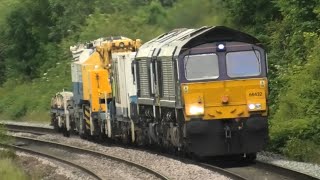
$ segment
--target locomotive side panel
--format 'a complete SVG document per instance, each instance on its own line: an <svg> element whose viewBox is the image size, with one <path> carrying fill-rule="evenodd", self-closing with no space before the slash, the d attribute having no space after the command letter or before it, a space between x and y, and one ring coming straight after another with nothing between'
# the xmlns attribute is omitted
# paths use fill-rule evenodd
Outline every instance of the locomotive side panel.
<svg viewBox="0 0 320 180"><path fill-rule="evenodd" d="M129 52L127 53L114 53L113 56L113 66L115 66L113 72L114 72L113 77L114 81L113 81L115 88L114 93L115 91L115 96L117 112L117 115L127 118L129 118L130 114L131 114L130 109L130 104L132 100L136 98L136 86L133 81L133 75L131 69L134 53Z"/></svg>
<svg viewBox="0 0 320 180"><path fill-rule="evenodd" d="M101 65L100 55L97 53L93 53L86 61L82 63L82 73L83 97L82 96L83 101L87 103L88 104L90 100L90 93L91 89L90 82L90 72L96 68L96 67L100 67Z"/></svg>
<svg viewBox="0 0 320 180"><path fill-rule="evenodd" d="M109 75L107 71L103 69L94 69L96 70L89 71L89 76L90 92L89 97L90 95L90 104L93 111L94 112L105 112L106 110L106 103L110 93L111 93L111 87L108 83L104 83L109 81Z"/></svg>
<svg viewBox="0 0 320 180"><path fill-rule="evenodd" d="M83 96L83 92L82 75L81 64L77 63L79 62L74 62L71 64L72 82L73 92L74 96L74 100L76 104L80 104L80 100L81 100Z"/></svg>

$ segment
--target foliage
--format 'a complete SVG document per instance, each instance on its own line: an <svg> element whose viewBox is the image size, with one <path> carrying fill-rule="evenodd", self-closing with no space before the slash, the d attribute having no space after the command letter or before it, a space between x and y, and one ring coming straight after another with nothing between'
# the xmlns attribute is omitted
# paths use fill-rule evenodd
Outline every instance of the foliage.
<svg viewBox="0 0 320 180"><path fill-rule="evenodd" d="M230 18L235 25L235 26L242 27L250 26L254 25L256 29L257 28L262 29L264 28L264 23L268 22L278 17L279 15L278 10L277 12L277 7L275 7L272 1L260 0L253 1L243 0L225 0L224 3L226 8L227 8L230 15Z"/></svg>
<svg viewBox="0 0 320 180"><path fill-rule="evenodd" d="M288 140L286 146L283 150L283 153L290 158L291 158L298 161L302 161L318 163L320 162L320 156L319 145L317 145L311 141L304 141L296 138Z"/></svg>
<svg viewBox="0 0 320 180"><path fill-rule="evenodd" d="M181 28L183 27L192 28L204 26L228 24L226 22L227 17L225 16L226 14L222 9L221 4L221 0L196 0L198 1L190 0L180 0L174 7L168 10L167 20L166 18L164 25L166 29Z"/></svg>
<svg viewBox="0 0 320 180"><path fill-rule="evenodd" d="M0 0L0 25L3 25L5 23L5 19L8 13L9 14L13 8L16 4L18 0Z"/></svg>
<svg viewBox="0 0 320 180"><path fill-rule="evenodd" d="M31 82L21 84L15 88L17 81L13 79L4 84L4 88L0 89L0 91L4 98L0 102L0 111L2 115L2 118L9 119L20 119L26 115L38 114L42 115L33 120L40 120L40 118L44 118L43 114L49 110L49 106L51 98L50 97L58 91L62 91L62 89L71 90L70 77L70 61L63 61L57 63L54 67L47 69L47 71L43 73L41 79L36 79Z"/></svg>

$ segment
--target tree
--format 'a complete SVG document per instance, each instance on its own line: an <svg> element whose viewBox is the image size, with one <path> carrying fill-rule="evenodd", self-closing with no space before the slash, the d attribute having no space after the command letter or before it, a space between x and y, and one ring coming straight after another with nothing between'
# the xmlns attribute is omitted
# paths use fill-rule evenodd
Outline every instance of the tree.
<svg viewBox="0 0 320 180"><path fill-rule="evenodd" d="M235 25L239 27L251 26L253 25L263 27L265 23L275 19L279 17L279 12L277 8L274 4L273 1L265 0L258 0L254 1L248 0L224 0L223 3L230 14L230 18Z"/></svg>

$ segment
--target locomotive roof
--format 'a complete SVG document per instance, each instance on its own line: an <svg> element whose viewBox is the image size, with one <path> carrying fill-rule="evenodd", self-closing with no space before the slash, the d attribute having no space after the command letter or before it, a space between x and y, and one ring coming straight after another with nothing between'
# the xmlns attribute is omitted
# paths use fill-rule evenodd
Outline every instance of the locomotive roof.
<svg viewBox="0 0 320 180"><path fill-rule="evenodd" d="M201 44L213 42L226 41L234 41L243 42L256 45L261 46L260 41L254 37L250 35L224 26L213 26L209 27L205 26L198 29L188 29L184 28L180 29L175 29L167 33L165 33L155 38L144 44L140 47L138 52L136 58L142 58L160 56L172 56L174 52L176 57L184 49L188 49L196 46Z"/></svg>

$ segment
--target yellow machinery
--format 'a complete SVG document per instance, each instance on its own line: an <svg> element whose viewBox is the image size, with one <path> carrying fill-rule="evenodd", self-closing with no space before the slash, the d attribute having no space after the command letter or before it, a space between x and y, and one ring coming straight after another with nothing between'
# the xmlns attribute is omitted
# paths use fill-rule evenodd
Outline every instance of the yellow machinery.
<svg viewBox="0 0 320 180"><path fill-rule="evenodd" d="M112 77L111 79L112 72L111 68L112 64L112 53L125 52L134 52L141 44L140 40L135 41L124 37L121 37L116 39L114 38L107 39L106 41L102 41L100 45L96 46L93 52L85 61L81 62L82 85L83 95L79 103L79 107L81 107L83 115L83 121L80 115L79 121L80 120L79 126L80 134L85 135L99 135L103 133L105 129L105 120L108 120L108 102L112 99L113 95L112 90Z"/></svg>

